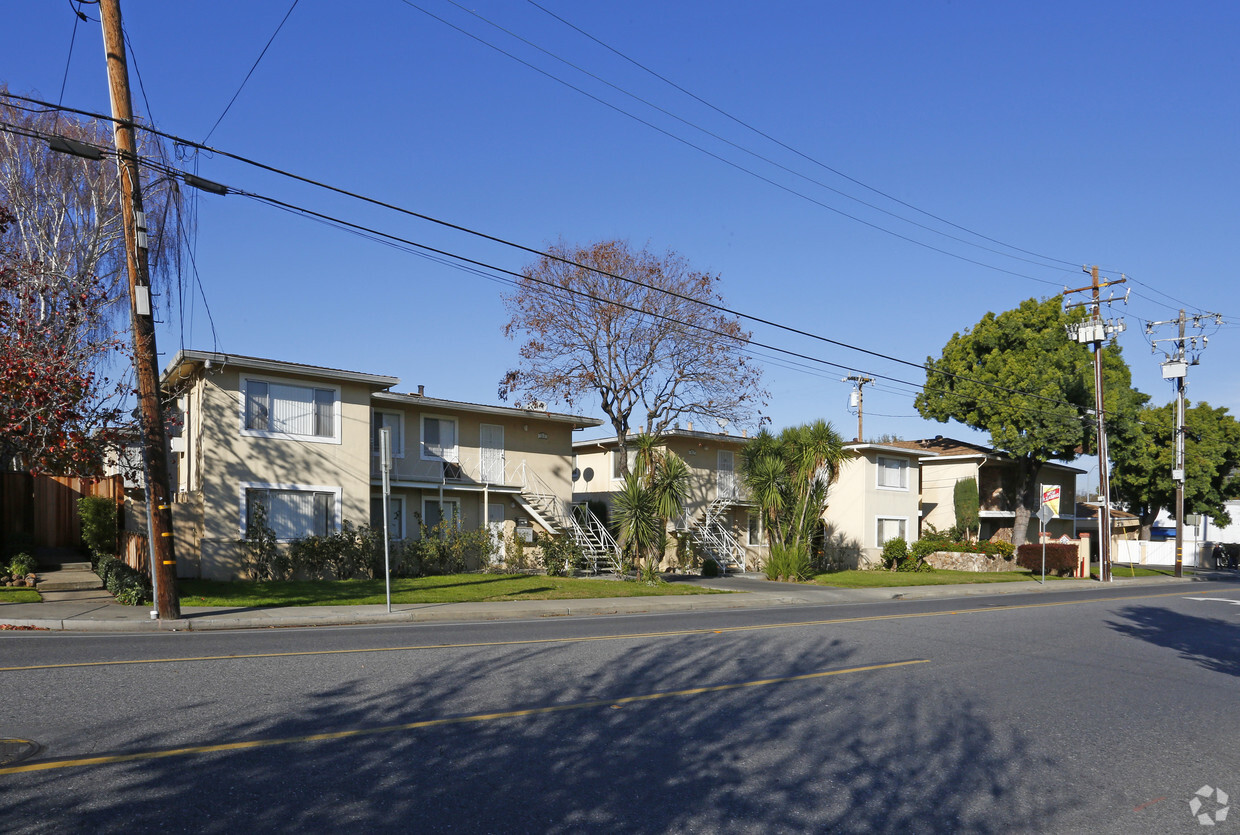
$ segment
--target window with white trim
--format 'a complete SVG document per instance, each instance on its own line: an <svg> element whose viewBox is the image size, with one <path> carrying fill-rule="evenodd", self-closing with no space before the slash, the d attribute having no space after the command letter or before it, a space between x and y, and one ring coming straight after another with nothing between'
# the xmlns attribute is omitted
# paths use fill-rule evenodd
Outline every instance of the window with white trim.
<svg viewBox="0 0 1240 835"><path fill-rule="evenodd" d="M877 470L877 486L882 489L905 490L909 489L909 459L882 456L878 456L876 460Z"/></svg>
<svg viewBox="0 0 1240 835"><path fill-rule="evenodd" d="M390 431L392 454L394 458L404 458L403 439L403 414L398 412L390 412L374 410L372 414L371 433L371 447L373 455L378 455L380 451L380 431L387 427Z"/></svg>
<svg viewBox="0 0 1240 835"><path fill-rule="evenodd" d="M895 538L903 538L907 543L907 518L899 517L880 517L876 519L877 524L876 537L878 547L882 547L888 541Z"/></svg>
<svg viewBox="0 0 1240 835"><path fill-rule="evenodd" d="M610 453L612 460L612 480L621 481L624 479L624 474L621 455L619 450L614 450ZM637 452L633 449L626 449L626 456L629 472L634 472L636 465L636 460Z"/></svg>
<svg viewBox="0 0 1240 835"><path fill-rule="evenodd" d="M749 511L747 514L747 540L746 544L752 546L760 546L764 544L764 526L762 513L757 511Z"/></svg>
<svg viewBox="0 0 1240 835"><path fill-rule="evenodd" d="M404 514L405 500L403 496L390 495L388 501L388 534L391 541L399 541L405 539L405 512ZM383 528L383 498L380 494L371 496L370 517L370 525L373 530L381 532Z"/></svg>
<svg viewBox="0 0 1240 835"><path fill-rule="evenodd" d="M436 460L450 462L459 462L457 422L455 418L423 416L421 420L421 458L425 460Z"/></svg>
<svg viewBox="0 0 1240 835"><path fill-rule="evenodd" d="M242 530L244 534L256 520L259 506L265 511L265 523L279 541L288 541L312 535L323 536L336 531L338 527L340 492L338 488L242 484Z"/></svg>
<svg viewBox="0 0 1240 835"><path fill-rule="evenodd" d="M424 498L423 503L422 522L429 530L444 520L454 520L458 529L461 525L460 499L444 499L441 503L438 499Z"/></svg>
<svg viewBox="0 0 1240 835"><path fill-rule="evenodd" d="M339 442L339 389L290 384L268 380L245 378L243 382L243 400L242 433L251 436L334 442Z"/></svg>

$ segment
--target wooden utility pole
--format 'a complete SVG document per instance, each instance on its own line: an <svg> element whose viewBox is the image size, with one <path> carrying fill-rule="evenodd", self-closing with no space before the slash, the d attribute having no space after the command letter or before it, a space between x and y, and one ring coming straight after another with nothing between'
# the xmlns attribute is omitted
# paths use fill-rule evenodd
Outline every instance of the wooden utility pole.
<svg viewBox="0 0 1240 835"><path fill-rule="evenodd" d="M141 195L140 176L119 0L100 0L99 7L102 25L117 153L127 259L135 373L138 387L138 410L147 480L146 497L149 509L150 528L148 532L154 556L152 570L158 616L162 619L180 619L179 599L176 588L176 567L171 518L166 436L159 387L155 333L150 288L145 220Z"/></svg>
<svg viewBox="0 0 1240 835"><path fill-rule="evenodd" d="M850 405L855 405L857 409L858 423L857 439L858 444L864 442L863 429L863 389L864 385L874 382L874 378L870 378L862 375L851 375L843 379L846 381L853 381L856 385L853 394L850 398Z"/></svg>

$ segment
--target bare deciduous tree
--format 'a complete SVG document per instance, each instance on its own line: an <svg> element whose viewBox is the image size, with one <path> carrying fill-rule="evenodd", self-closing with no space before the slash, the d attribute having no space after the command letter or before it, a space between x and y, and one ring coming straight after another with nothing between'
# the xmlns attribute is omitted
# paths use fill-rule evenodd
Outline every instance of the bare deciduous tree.
<svg viewBox="0 0 1240 835"><path fill-rule="evenodd" d="M767 395L761 384L761 370L745 352L751 334L743 329L738 319L707 306L723 301L716 290L718 276L695 271L679 253L654 254L645 249L635 252L626 242L611 240L580 247L558 243L543 257L525 269L516 289L504 298L511 317L504 333L511 338L522 337L519 368L509 371L500 384L500 398L518 397L518 406L545 399L573 404L596 394L623 451L635 411L649 433L658 435L682 419L720 420L740 425L755 424Z"/></svg>
<svg viewBox="0 0 1240 835"><path fill-rule="evenodd" d="M106 149L114 146L110 124L42 110L5 96L8 90L0 84L0 121L14 127L0 132L0 205L6 206L14 217L10 243L14 258L39 266L26 280L47 282L40 290L67 290L103 287L112 319L123 313L127 289L126 262L117 165L113 159L89 160L50 150L46 137L54 134ZM180 195L173 181L154 175L143 182L143 201L147 223L151 279L156 288L175 267L180 253L177 230ZM139 154L166 161L162 145L147 136Z"/></svg>

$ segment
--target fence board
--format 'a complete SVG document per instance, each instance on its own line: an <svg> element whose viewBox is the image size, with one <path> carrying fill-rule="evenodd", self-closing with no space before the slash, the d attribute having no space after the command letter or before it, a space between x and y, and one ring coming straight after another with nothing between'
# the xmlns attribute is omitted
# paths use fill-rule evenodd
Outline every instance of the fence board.
<svg viewBox="0 0 1240 835"><path fill-rule="evenodd" d="M77 500L84 496L100 496L114 500L118 509L118 528L123 513L124 483L120 475L96 479L44 475L32 476L27 473L0 473L0 519L6 539L12 533L33 537L35 548L77 548L81 540Z"/></svg>

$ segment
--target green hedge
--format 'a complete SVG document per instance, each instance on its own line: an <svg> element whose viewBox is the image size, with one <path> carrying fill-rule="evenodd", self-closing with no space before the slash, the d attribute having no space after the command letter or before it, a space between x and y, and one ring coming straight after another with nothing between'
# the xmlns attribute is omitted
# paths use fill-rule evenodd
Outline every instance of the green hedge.
<svg viewBox="0 0 1240 835"><path fill-rule="evenodd" d="M99 558L95 572L103 582L105 589L115 597L117 601L126 605L142 605L152 600L152 591L149 579L142 573L133 569L116 557L104 555Z"/></svg>
<svg viewBox="0 0 1240 835"><path fill-rule="evenodd" d="M1077 544L1057 543L1047 543L1045 548L1047 573L1056 573L1060 576L1071 576L1077 569L1079 553ZM1017 564L1037 573L1041 573L1043 548L1042 544L1024 544L1017 549Z"/></svg>

